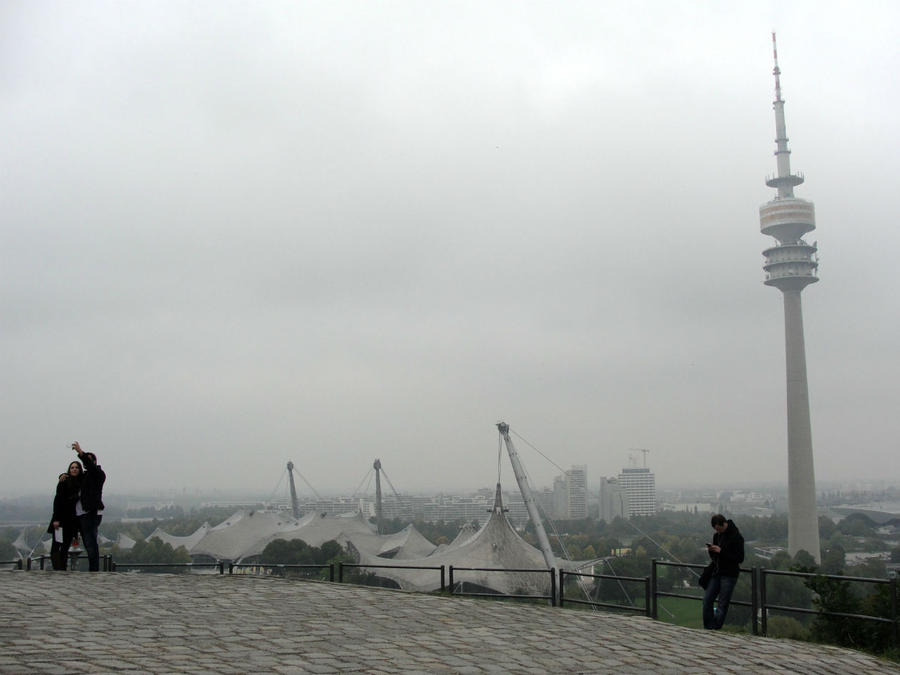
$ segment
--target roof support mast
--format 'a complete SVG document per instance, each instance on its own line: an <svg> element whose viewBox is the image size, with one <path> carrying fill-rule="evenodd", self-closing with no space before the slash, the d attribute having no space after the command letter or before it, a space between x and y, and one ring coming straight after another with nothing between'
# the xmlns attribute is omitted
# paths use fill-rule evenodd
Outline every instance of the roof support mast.
<svg viewBox="0 0 900 675"><path fill-rule="evenodd" d="M499 422L497 426L501 437L505 443L516 479L532 524L534 525L540 547L548 569L553 569L555 565L555 557L553 553L545 530L523 468L514 445L509 435L509 425L504 422Z"/></svg>
<svg viewBox="0 0 900 675"><path fill-rule="evenodd" d="M294 465L292 461L288 461L287 466L287 471L289 476L289 480L291 499L292 512L295 519L299 519L300 516L299 503L295 485L293 473Z"/></svg>
<svg viewBox="0 0 900 675"><path fill-rule="evenodd" d="M376 483L376 512L377 534L384 534L383 521L383 509L381 485L380 477L381 471L381 464L380 459L375 459L373 466L375 471Z"/></svg>

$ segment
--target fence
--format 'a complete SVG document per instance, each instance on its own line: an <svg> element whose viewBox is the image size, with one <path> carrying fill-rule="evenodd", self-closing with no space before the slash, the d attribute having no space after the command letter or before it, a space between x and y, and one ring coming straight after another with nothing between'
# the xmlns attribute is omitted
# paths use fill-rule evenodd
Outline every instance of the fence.
<svg viewBox="0 0 900 675"><path fill-rule="evenodd" d="M552 606L572 604L639 612L658 620L658 599L662 597L680 598L703 601L702 595L664 591L659 589L659 568L703 569L706 565L659 560L653 559L650 577L625 577L613 575L601 575L559 570L557 593L557 569L522 569L462 567L448 566L449 584L445 583L445 566L408 566L396 564L375 564L337 563L339 584L344 582L344 568L431 570L440 572L440 591L456 595L510 599L547 600ZM752 634L768 635L768 615L770 611L790 612L868 621L891 625L893 647L898 647L898 579L883 579L774 570L754 567L749 569L741 568L741 572L750 575L750 600L732 599L731 605L750 607ZM769 603L768 582L769 577L810 578L890 586L890 617L856 614ZM465 591L462 580L457 584L453 573L470 571L498 573L522 573L549 574L550 595L493 593L482 591ZM566 578L585 578L644 584L645 597L644 607L565 597ZM110 555L102 555L102 571L116 571L124 569L183 568L187 570L199 568L215 568L220 575L233 574L235 569L246 568L268 571L272 570L329 569L329 581L335 581L334 564L288 564L234 563L230 561L219 561L204 563L115 563ZM43 571L50 556L42 555L35 559L0 561L0 565L15 565L17 569L33 570L36 564ZM80 560L88 557L82 554L70 554L70 568L76 569Z"/></svg>
<svg viewBox="0 0 900 675"><path fill-rule="evenodd" d="M552 606L556 606L556 568L546 569L521 569L499 568L480 568L458 567L450 565L449 572L450 594L477 597L499 597L513 599L549 600ZM550 575L550 595L488 593L481 591L473 591L465 592L464 587L464 581L460 582L459 590L457 590L454 578L454 571L471 571L513 573L537 573Z"/></svg>
<svg viewBox="0 0 900 675"><path fill-rule="evenodd" d="M680 563L668 561L662 561L653 559L651 570L651 617L658 620L658 597L667 597L693 599L702 601L703 597L691 594L659 591L659 567L703 569L707 566L702 564ZM751 621L751 630L754 635L759 634L758 617L758 579L757 568L747 569L741 567L740 572L751 574L751 597L750 602L732 598L730 605L750 607L752 616Z"/></svg>
<svg viewBox="0 0 900 675"><path fill-rule="evenodd" d="M651 577L630 577L611 575L569 572L559 569L559 606L563 607L565 603L585 605L643 613L647 616L652 616L652 609L651 598L653 597L651 581ZM614 580L618 582L639 582L644 584L644 607L602 602L595 600L582 600L570 597L565 598L565 577Z"/></svg>
<svg viewBox="0 0 900 675"><path fill-rule="evenodd" d="M751 597L750 602L732 599L731 604L750 607L752 615L751 620L753 634L768 635L768 615L770 611L777 611L855 619L888 624L892 624L892 641L895 649L898 645L898 600L897 578L884 579L775 570L754 567L749 569L741 568L741 572L749 574L751 581ZM877 585L890 585L891 603L890 618L886 617L838 612L802 607L769 603L768 597L767 577L780 577L804 579L810 578L865 583ZM703 596L660 591L658 581L658 567L667 567L703 569L705 565L653 560L651 573L652 601L652 618L658 618L657 598L662 597L685 598L702 601Z"/></svg>
<svg viewBox="0 0 900 675"><path fill-rule="evenodd" d="M43 554L35 558L25 558L25 570L32 570L35 564L41 571L45 570L46 562L52 560L50 555ZM80 560L88 560L88 555L77 552L70 552L68 555L68 569L73 570L78 570ZM112 560L112 556L108 554L100 555L101 571L113 571L114 567Z"/></svg>
<svg viewBox="0 0 900 675"><path fill-rule="evenodd" d="M429 570L440 571L440 592L444 592L446 588L445 579L445 565L435 566L412 566L381 564L362 564L338 562L338 579L339 583L343 583L344 576L343 573L344 568L370 568L393 569ZM452 583L452 565L451 568L451 585Z"/></svg>
<svg viewBox="0 0 900 675"><path fill-rule="evenodd" d="M884 579L835 575L830 575L763 569L759 569L759 588L763 635L767 635L768 621L768 611L773 610L815 615L863 620L879 623L887 623L892 624L892 642L895 649L900 643L898 639L898 596L897 579ZM813 609L779 605L768 603L767 590L767 577L778 576L801 578L812 578L850 582L858 582L879 585L888 584L891 589L891 614L890 618Z"/></svg>

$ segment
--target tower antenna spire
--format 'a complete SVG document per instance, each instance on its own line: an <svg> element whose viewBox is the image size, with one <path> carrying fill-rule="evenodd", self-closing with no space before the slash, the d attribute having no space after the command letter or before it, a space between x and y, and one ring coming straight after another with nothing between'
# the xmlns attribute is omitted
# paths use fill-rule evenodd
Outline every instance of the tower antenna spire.
<svg viewBox="0 0 900 675"><path fill-rule="evenodd" d="M780 76L780 69L778 65L777 47L776 38L776 34L773 30L772 35L773 51L774 65L773 74L775 78L775 83L776 101L782 101L781 95Z"/></svg>

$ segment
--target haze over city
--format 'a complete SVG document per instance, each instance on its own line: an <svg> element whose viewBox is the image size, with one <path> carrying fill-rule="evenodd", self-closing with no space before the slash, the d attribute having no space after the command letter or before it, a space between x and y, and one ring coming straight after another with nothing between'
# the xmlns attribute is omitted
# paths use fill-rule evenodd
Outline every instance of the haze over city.
<svg viewBox="0 0 900 675"><path fill-rule="evenodd" d="M0 126L4 147L0 239L0 383L1 497L49 490L72 456L73 440L98 454L112 492L167 488L271 490L290 459L319 490L352 492L378 456L398 490L476 488L496 481L499 419L562 467L586 463L590 478L619 473L632 448L645 448L659 483L786 482L784 331L781 293L764 285L758 207L774 195L764 179L775 172L771 30L776 30L792 166L807 178L796 194L815 203L821 280L802 295L817 480L897 479L898 276L900 142L897 33L900 7L889 2L835 3L471 3L7 2L1 6ZM560 470L518 442L535 484L544 485ZM504 483L514 480L504 457Z"/></svg>

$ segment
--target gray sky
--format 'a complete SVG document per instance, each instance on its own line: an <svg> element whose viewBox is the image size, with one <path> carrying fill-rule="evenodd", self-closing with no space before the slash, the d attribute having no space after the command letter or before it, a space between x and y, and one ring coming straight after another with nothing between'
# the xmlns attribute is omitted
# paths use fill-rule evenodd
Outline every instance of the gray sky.
<svg viewBox="0 0 900 675"><path fill-rule="evenodd" d="M759 233L758 206L774 196L763 180L775 171L771 29L777 30L793 168L807 176L797 195L816 203L822 280L803 293L817 479L898 479L898 409L900 148L897 3L536 2L7 2L0 5L0 132L2 136L0 334L0 497L51 489L76 439L99 455L113 492L163 487L273 489L289 458L318 489L352 492L378 456L399 490L472 488L496 481L499 418L563 467L587 463L591 482L628 464L628 448L646 448L660 483L786 482L783 316L780 292L762 285L762 250L774 241ZM536 484L546 484L558 470L519 441L519 449ZM505 457L502 480L513 485Z"/></svg>

